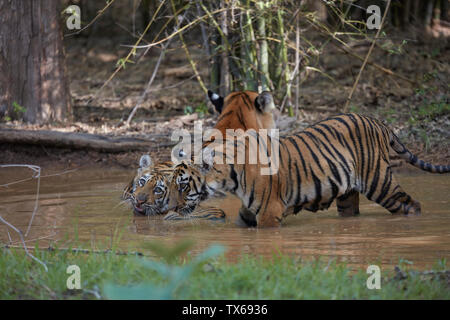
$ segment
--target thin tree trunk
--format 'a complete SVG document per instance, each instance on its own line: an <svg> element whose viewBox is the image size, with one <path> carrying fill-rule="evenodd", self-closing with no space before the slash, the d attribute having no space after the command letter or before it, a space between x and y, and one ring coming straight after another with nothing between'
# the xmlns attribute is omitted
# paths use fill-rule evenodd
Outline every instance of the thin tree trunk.
<svg viewBox="0 0 450 320"><path fill-rule="evenodd" d="M254 31L253 30L251 16L248 7L241 13L240 19L241 25L241 56L243 63L244 83L244 88L247 90L257 91L257 83L255 75L255 70L257 70L257 66ZM249 6L249 2L247 2L247 6Z"/></svg>
<svg viewBox="0 0 450 320"><path fill-rule="evenodd" d="M443 21L447 21L448 23L448 17L449 1L447 0L441 0L441 20Z"/></svg>
<svg viewBox="0 0 450 320"><path fill-rule="evenodd" d="M6 59L3 56L3 55L0 49L0 119L4 118L7 115L8 107L11 103L11 98L10 79L9 70L7 67Z"/></svg>
<svg viewBox="0 0 450 320"><path fill-rule="evenodd" d="M263 91L270 90L269 82L270 83L269 71L268 50L268 46L266 38L266 23L264 15L264 8L265 4L262 0L257 3L258 11L258 16L257 21L259 41L260 47L258 68L262 90Z"/></svg>
<svg viewBox="0 0 450 320"><path fill-rule="evenodd" d="M220 57L217 53L217 48L216 44L220 41L220 36L217 30L213 30L212 42L214 45L213 44L214 49L212 49L212 56L210 60L211 67L210 68L211 72L210 73L210 88L208 88L214 92L218 92L220 85L220 68L221 64Z"/></svg>
<svg viewBox="0 0 450 320"><path fill-rule="evenodd" d="M221 63L220 82L220 86L219 91L221 96L225 96L231 91L230 84L230 79L228 55L229 54L226 39L222 39L222 46ZM220 27L222 31L224 37L228 37L227 11L227 9L221 13L220 22ZM221 7L224 8L227 6L224 0L221 0Z"/></svg>
<svg viewBox="0 0 450 320"><path fill-rule="evenodd" d="M22 118L29 123L45 123L53 121L64 121L71 111L68 83L66 78L65 59L62 37L62 31L59 21L60 8L58 0L38 1L27 0L19 1L0 0L0 57L0 67L5 74L1 80L2 84L0 88L0 106L6 106L8 113L16 118ZM4 86L5 78L9 85Z"/></svg>
<svg viewBox="0 0 450 320"><path fill-rule="evenodd" d="M203 22L204 21L200 22L201 33L202 35L203 45L205 52L208 57L211 56L211 52L210 47L208 41L208 37L206 31L205 23ZM204 14L202 11L200 6L198 2L196 2L196 7L198 16L202 16ZM198 0L200 1L202 0Z"/></svg>
<svg viewBox="0 0 450 320"><path fill-rule="evenodd" d="M420 0L414 0L413 5L413 22L418 25L420 20L419 14L420 6Z"/></svg>
<svg viewBox="0 0 450 320"><path fill-rule="evenodd" d="M403 9L404 9L403 12L402 21L403 19L403 28L407 28L409 25L410 10L411 4L411 0L404 0Z"/></svg>
<svg viewBox="0 0 450 320"><path fill-rule="evenodd" d="M300 69L300 56L299 52L300 48L300 36L299 19L297 15L296 20L296 43L295 62L296 68ZM298 72L296 78L295 102L295 116L297 119L298 115L299 107L300 88L300 72Z"/></svg>
<svg viewBox="0 0 450 320"><path fill-rule="evenodd" d="M290 82L290 73L288 61L288 53L286 43L286 38L284 32L284 24L281 7L277 11L277 18L279 38L282 40L278 44L279 48L277 56L281 63L279 64L281 71L279 75L278 84L277 88L287 87L286 91L287 101L289 116L293 116L294 114L292 107L291 94L291 86L287 84Z"/></svg>
<svg viewBox="0 0 450 320"><path fill-rule="evenodd" d="M431 0L427 3L426 7L424 23L425 27L430 27L431 25L433 11L434 3L436 1Z"/></svg>

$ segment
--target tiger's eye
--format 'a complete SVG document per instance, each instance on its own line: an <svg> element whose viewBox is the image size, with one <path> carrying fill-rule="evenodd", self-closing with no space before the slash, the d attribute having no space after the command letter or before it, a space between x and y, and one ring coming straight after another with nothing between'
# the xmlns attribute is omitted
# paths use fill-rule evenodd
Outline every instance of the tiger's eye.
<svg viewBox="0 0 450 320"><path fill-rule="evenodd" d="M163 189L161 187L157 187L154 189L154 193L156 194L160 194L163 193Z"/></svg>

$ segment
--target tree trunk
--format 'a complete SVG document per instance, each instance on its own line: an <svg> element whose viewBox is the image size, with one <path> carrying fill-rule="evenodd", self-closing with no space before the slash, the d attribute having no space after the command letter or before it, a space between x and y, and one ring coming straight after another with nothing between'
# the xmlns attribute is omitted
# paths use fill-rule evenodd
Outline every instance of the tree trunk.
<svg viewBox="0 0 450 320"><path fill-rule="evenodd" d="M244 77L243 86L245 90L257 91L258 89L256 73L257 65L255 42L255 37L253 29L251 15L249 9L249 0L247 2L246 8L242 10L240 18L241 20L241 54L243 70Z"/></svg>
<svg viewBox="0 0 450 320"><path fill-rule="evenodd" d="M433 12L434 2L436 1L432 0L431 0L427 3L426 8L424 22L425 27L430 27L431 25L432 18Z"/></svg>
<svg viewBox="0 0 450 320"><path fill-rule="evenodd" d="M20 1L0 0L0 50L0 69L3 74L0 78L0 108L6 107L8 116L12 118L21 118L27 122L34 123L46 123L52 121L64 121L71 111L69 92L66 76L64 50L62 40L62 31L59 21L60 8L57 0L40 1L24 0Z"/></svg>
<svg viewBox="0 0 450 320"><path fill-rule="evenodd" d="M269 66L268 55L268 46L266 36L266 23L264 15L265 8L264 10L265 3L262 1L260 1L256 4L259 11L258 13L257 24L258 34L260 46L258 68L262 90L263 91L270 90Z"/></svg>
<svg viewBox="0 0 450 320"><path fill-rule="evenodd" d="M441 0L441 20L449 22L448 21L448 13L449 5L448 0Z"/></svg>
<svg viewBox="0 0 450 320"><path fill-rule="evenodd" d="M403 6L403 16L402 14L403 22L403 28L405 28L405 29L409 27L410 8L411 4L410 5L410 0L405 0Z"/></svg>
<svg viewBox="0 0 450 320"><path fill-rule="evenodd" d="M229 94L231 90L230 85L229 60L229 54L226 39L222 39L222 50L221 59L220 82L220 86L219 91L220 95L224 97ZM221 13L220 20L220 27L222 31L224 37L227 38L228 34L227 9ZM221 1L221 8L226 8L227 6L226 1Z"/></svg>

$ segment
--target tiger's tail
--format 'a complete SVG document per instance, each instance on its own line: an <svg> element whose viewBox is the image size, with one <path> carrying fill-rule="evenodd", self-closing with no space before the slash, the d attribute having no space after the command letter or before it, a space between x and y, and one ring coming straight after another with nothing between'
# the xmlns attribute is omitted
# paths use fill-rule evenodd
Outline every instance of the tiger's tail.
<svg viewBox="0 0 450 320"><path fill-rule="evenodd" d="M391 131L390 138L390 144L393 150L398 153L401 158L405 160L409 163L416 167L428 172L435 173L446 173L450 172L450 165L434 165L430 163L424 161L420 159L415 155L410 152L401 142L397 136Z"/></svg>

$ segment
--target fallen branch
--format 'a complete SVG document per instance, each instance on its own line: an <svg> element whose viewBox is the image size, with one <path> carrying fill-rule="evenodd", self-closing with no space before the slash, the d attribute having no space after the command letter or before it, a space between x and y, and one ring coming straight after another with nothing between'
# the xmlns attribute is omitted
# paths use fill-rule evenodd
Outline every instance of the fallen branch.
<svg viewBox="0 0 450 320"><path fill-rule="evenodd" d="M112 137L83 133L72 133L53 131L38 131L26 130L4 129L0 129L0 143L35 145L47 146L61 148L92 150L102 152L115 153L150 149L155 143L155 141L133 137ZM158 147L170 147L176 143L162 144L158 143Z"/></svg>

